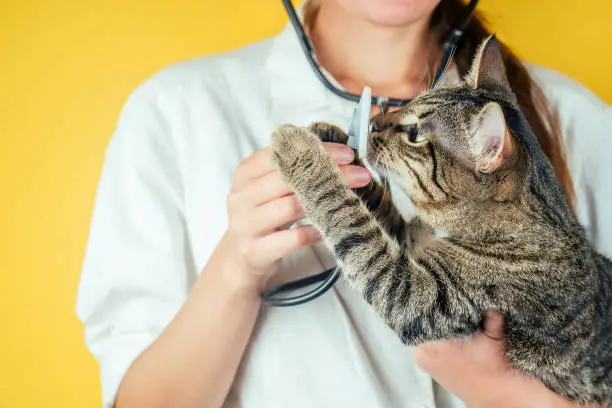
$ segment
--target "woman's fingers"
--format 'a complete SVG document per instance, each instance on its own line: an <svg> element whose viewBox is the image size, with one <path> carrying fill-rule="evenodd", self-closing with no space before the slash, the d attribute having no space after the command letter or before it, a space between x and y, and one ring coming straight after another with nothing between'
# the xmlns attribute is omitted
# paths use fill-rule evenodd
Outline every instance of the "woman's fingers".
<svg viewBox="0 0 612 408"><path fill-rule="evenodd" d="M268 203L272 201L286 196L292 194L292 190L283 181L280 175L276 172L271 172L256 180L239 192L237 200L249 205L258 206ZM351 165L340 166L340 168L349 187L354 188L362 187L368 184L371 180L371 175L369 171L363 167Z"/></svg>
<svg viewBox="0 0 612 408"><path fill-rule="evenodd" d="M290 253L302 247L312 245L321 239L319 234L313 226L304 226L283 230L278 229L305 217L304 211L297 198L275 170L270 157L271 151L268 147L252 154L240 163L236 169L232 188L227 198L227 203L229 218L229 228L237 252L251 268L252 273L269 275L278 270L278 261ZM354 160L354 151L346 146L335 143L324 143L325 147L338 165L348 185L352 188L363 187L371 181L369 170L349 164Z"/></svg>
<svg viewBox="0 0 612 408"><path fill-rule="evenodd" d="M274 171L274 168L270 159L271 149L267 147L252 154L246 158L237 166L234 177L234 183L233 187L235 190L239 189L249 182L264 176ZM354 158L354 154L353 150L346 146L338 143L327 143L322 143L338 164L348 164L352 162Z"/></svg>
<svg viewBox="0 0 612 408"><path fill-rule="evenodd" d="M271 232L283 226L305 217L304 210L298 199L282 181L278 173L274 172L267 175L254 182L235 197L236 205L245 206L255 206L251 218L243 221L249 233L258 236ZM341 169L349 186L354 188L363 186L369 183L371 176L367 170L357 166L343 166Z"/></svg>
<svg viewBox="0 0 612 408"><path fill-rule="evenodd" d="M243 204L251 206L260 206L289 195L292 194L292 190L283 181L279 173L275 171L265 175L257 180L254 181L243 189L240 194L243 198Z"/></svg>
<svg viewBox="0 0 612 408"><path fill-rule="evenodd" d="M232 187L232 191L236 191L241 189L250 182L260 178L274 171L270 157L271 151L269 147L267 147L252 154L243 160L236 168L234 175L234 182Z"/></svg>
<svg viewBox="0 0 612 408"><path fill-rule="evenodd" d="M337 143L326 142L322 144L328 151L339 165L345 165L350 163L354 160L355 152L350 148L348 146Z"/></svg>
<svg viewBox="0 0 612 408"><path fill-rule="evenodd" d="M249 224L250 232L256 236L266 235L281 227L305 217L304 211L298 199L295 195L289 195L264 204L254 209L252 221Z"/></svg>
<svg viewBox="0 0 612 408"><path fill-rule="evenodd" d="M359 166L350 165L346 166L342 166L341 169L343 173L345 179L350 188L358 188L363 187L370 183L372 177L370 172L366 169Z"/></svg>
<svg viewBox="0 0 612 408"><path fill-rule="evenodd" d="M275 232L266 236L262 237L254 242L253 251L262 265L270 264L278 261L289 254L301 248L312 245L320 241L321 237L318 231L312 225L304 225L289 229Z"/></svg>

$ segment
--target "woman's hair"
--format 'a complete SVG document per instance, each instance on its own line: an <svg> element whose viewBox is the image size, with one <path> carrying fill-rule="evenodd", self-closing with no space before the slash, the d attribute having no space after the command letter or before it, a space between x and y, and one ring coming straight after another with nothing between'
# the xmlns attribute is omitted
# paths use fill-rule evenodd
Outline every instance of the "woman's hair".
<svg viewBox="0 0 612 408"><path fill-rule="evenodd" d="M571 207L575 210L575 196L571 178L565 159L563 141L561 136L560 123L557 114L549 104L542 90L529 73L524 65L510 48L498 39L502 48L503 56L509 82L517 98L521 110L527 119L543 150L551 162L564 189ZM484 18L476 11L468 24L458 45L454 60L461 75L465 75L469 70L478 47L491 33L486 27ZM438 37L441 45L448 33L459 25L466 12L466 6L462 0L441 0L433 13L430 24L432 30ZM319 0L308 0L304 8L304 24L310 27L316 16Z"/></svg>

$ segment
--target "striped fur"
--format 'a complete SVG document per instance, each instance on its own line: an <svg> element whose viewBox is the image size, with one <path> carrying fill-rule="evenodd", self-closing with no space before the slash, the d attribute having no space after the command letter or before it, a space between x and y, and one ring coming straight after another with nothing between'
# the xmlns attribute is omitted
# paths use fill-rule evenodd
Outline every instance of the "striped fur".
<svg viewBox="0 0 612 408"><path fill-rule="evenodd" d="M406 344L414 345L434 340L470 337L477 331L487 310L495 309L503 312L506 322L506 349L509 360L518 371L538 377L553 391L581 404L612 404L612 263L592 247L571 210L554 172L519 109L507 84L494 37L482 46L471 73L459 84L423 93L402 109L376 118L369 139L368 164L415 205L419 216L405 220L392 202L390 192L377 183L352 191L320 140L345 143L348 137L338 128L320 123L304 128L284 124L272 136L273 163L301 201L308 216L335 255L345 277ZM509 151L499 149L497 144L483 145L476 135L484 134L483 113L491 103L500 107L509 137ZM414 121L424 142L410 142Z"/></svg>

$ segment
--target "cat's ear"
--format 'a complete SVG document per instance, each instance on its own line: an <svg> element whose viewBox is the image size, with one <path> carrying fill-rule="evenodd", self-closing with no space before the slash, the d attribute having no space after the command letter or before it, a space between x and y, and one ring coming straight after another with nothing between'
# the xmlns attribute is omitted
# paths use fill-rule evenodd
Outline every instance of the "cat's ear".
<svg viewBox="0 0 612 408"><path fill-rule="evenodd" d="M474 88L497 89L502 88L511 92L511 88L507 76L500 45L496 38L495 33L483 41L478 50L469 74L468 75L471 84Z"/></svg>
<svg viewBox="0 0 612 408"><path fill-rule="evenodd" d="M506 124L503 112L499 104L491 102L483 107L478 116L477 128L472 141L472 150L475 160L476 170L482 173L492 173L501 168L513 154L515 149L514 143Z"/></svg>
<svg viewBox="0 0 612 408"><path fill-rule="evenodd" d="M457 69L454 64L448 68L442 77L440 81L439 86L444 87L449 87L453 88L458 87L462 84L462 80Z"/></svg>

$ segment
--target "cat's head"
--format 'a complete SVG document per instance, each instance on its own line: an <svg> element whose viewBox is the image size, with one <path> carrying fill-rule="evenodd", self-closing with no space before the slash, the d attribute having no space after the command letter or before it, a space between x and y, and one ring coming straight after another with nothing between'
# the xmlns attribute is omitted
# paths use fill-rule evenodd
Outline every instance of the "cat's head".
<svg viewBox="0 0 612 408"><path fill-rule="evenodd" d="M448 78L440 87L422 93L401 109L373 118L369 141L367 162L381 175L406 194L421 212L435 208L447 211L448 206L478 204L485 202L500 203L512 200L518 192L525 176L524 146L507 124L507 112L518 112L516 99L507 80L499 42L492 36L483 42L474 60L471 71L463 78Z"/></svg>

